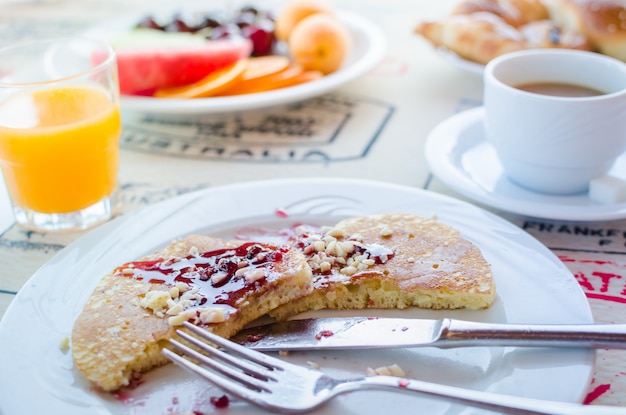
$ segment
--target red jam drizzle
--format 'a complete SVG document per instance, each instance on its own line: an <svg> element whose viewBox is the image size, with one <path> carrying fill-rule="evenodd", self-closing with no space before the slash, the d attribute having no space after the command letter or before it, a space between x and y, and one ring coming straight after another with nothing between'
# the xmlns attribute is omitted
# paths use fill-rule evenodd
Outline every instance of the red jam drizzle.
<svg viewBox="0 0 626 415"><path fill-rule="evenodd" d="M227 395L223 395L219 397L213 396L210 399L211 404L220 409L227 408L229 405L230 401Z"/></svg>
<svg viewBox="0 0 626 415"><path fill-rule="evenodd" d="M283 228L276 230L271 229L250 227L251 228L242 228L237 232L236 237L242 240L254 240L268 243L289 244L298 250L302 252L309 258L316 253L314 250L312 254L307 254L307 248L314 243L311 235L323 236L322 227L315 225L311 225L299 223L295 223L289 227ZM383 264L394 257L394 252L390 249L378 244L363 244L353 240L355 244L355 250L348 256L361 255L366 254L369 258L374 260L377 265ZM323 272L318 269L314 269L313 274L319 276L326 275L330 275L338 271L335 269Z"/></svg>
<svg viewBox="0 0 626 415"><path fill-rule="evenodd" d="M321 331L315 335L316 340L320 340L325 337L330 337L334 335L334 333L330 330L323 330Z"/></svg>
<svg viewBox="0 0 626 415"><path fill-rule="evenodd" d="M198 294L202 297L196 306L200 306L207 303L235 306L240 299L266 282L269 274L268 266L281 261L288 248L284 247L277 247L254 242L249 242L235 248L228 248L205 252L180 258L172 258L130 262L119 267L115 271L116 275L147 281L151 283L174 286L176 282L183 282L199 288ZM259 268L264 268L264 276L253 281L247 281L245 275L236 275L237 270L244 267Z"/></svg>

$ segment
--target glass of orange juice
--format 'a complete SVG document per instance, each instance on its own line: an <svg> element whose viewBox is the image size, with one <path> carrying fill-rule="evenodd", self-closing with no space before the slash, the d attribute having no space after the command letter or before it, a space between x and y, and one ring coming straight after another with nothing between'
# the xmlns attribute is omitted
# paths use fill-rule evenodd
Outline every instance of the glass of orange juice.
<svg viewBox="0 0 626 415"><path fill-rule="evenodd" d="M114 52L109 45L84 37L33 41L0 49L0 166L10 197L16 222L26 228L45 232L83 230L104 222L112 216L118 205L117 185L119 142L121 123L119 104L119 90Z"/></svg>

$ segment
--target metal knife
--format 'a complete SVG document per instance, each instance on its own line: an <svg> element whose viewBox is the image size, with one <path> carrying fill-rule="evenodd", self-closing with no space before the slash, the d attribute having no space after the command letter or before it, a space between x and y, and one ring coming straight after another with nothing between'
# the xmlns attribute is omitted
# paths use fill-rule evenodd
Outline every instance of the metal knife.
<svg viewBox="0 0 626 415"><path fill-rule="evenodd" d="M484 346L551 347L568 347L614 349L626 349L626 324L585 324L563 325L519 324L500 324L475 322L446 318L437 320L365 317L352 317L348 318L325 318L294 320L263 325L242 330L230 339L251 348L262 351L279 351L337 349L370 349L393 348L430 347L444 348Z"/></svg>

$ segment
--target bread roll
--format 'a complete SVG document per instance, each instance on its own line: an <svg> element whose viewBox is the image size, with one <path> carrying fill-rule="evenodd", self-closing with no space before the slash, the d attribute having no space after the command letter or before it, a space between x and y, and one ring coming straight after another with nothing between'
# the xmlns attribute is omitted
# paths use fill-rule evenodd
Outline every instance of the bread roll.
<svg viewBox="0 0 626 415"><path fill-rule="evenodd" d="M496 57L505 53L525 49L524 39L521 33L499 16L488 12L477 12L470 14L454 14L446 17L440 21L424 22L416 27L415 32L430 41L434 46L443 47L454 52L465 59L484 64Z"/></svg>
<svg viewBox="0 0 626 415"><path fill-rule="evenodd" d="M452 10L452 14L470 14L478 12L488 12L497 15L510 25L514 27L519 27L530 22L547 19L548 17L548 11L544 4L539 0L466 0L457 4Z"/></svg>
<svg viewBox="0 0 626 415"><path fill-rule="evenodd" d="M592 51L592 48L587 38L583 35L575 31L558 27L552 20L542 20L528 23L519 28L524 38L527 48L563 48Z"/></svg>
<svg viewBox="0 0 626 415"><path fill-rule="evenodd" d="M592 48L598 52L621 60L626 62L626 1L622 0L545 0L551 19L560 27L578 32L587 37Z"/></svg>

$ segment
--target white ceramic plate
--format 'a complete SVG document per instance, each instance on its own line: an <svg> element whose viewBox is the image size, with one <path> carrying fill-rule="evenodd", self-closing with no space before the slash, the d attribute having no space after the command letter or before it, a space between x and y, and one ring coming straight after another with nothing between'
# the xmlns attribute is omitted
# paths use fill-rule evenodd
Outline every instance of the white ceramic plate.
<svg viewBox="0 0 626 415"><path fill-rule="evenodd" d="M209 403L210 397L223 394L203 381L171 364L151 372L136 389L117 397L96 393L74 369L70 355L58 347L70 333L74 320L101 276L115 266L148 253L187 233L201 232L229 238L239 229L249 227L283 228L294 223L333 224L344 217L379 212L411 212L429 217L435 215L442 221L460 229L464 236L478 245L492 266L498 289L498 298L490 309L475 311L439 311L415 309L390 311L370 310L359 312L317 312L308 315L377 315L432 318L450 317L480 321L530 323L592 323L590 307L578 284L564 265L548 249L522 230L486 211L455 199L418 189L369 181L334 179L287 179L218 187L178 197L121 217L93 231L67 247L35 274L13 300L0 325L0 414L156 414L183 413L193 410L203 414L222 413ZM441 350L430 348L403 350L292 353L284 359L304 365L309 361L318 363L323 371L336 376L362 375L367 369L398 363L410 377L453 385L508 394L565 401L580 401L590 380L595 353L590 350L525 349L477 347ZM314 412L318 414L338 414L378 415L392 408L398 413L413 413L418 406L423 414L440 415L486 413L415 395L371 391L343 396ZM242 402L233 400L227 413L240 415L260 412Z"/></svg>
<svg viewBox="0 0 626 415"><path fill-rule="evenodd" d="M192 99L161 99L146 97L122 96L121 103L123 110L155 114L205 114L254 109L293 102L313 97L330 91L369 72L381 61L386 51L386 39L381 29L375 24L356 14L345 11L338 11L337 15L350 31L352 42L350 51L341 69L318 80L299 85L266 92L236 96ZM128 31L149 12L139 15L129 16L100 25L88 31L85 35L103 39L110 39L114 34ZM172 16L172 12L162 12L156 15Z"/></svg>
<svg viewBox="0 0 626 415"><path fill-rule="evenodd" d="M465 59L460 56L456 53L444 47L437 47L435 50L443 59L455 66L469 73L482 77L484 72L485 66L482 64Z"/></svg>
<svg viewBox="0 0 626 415"><path fill-rule="evenodd" d="M591 200L586 193L564 196L542 194L531 191L517 185L506 176L493 147L485 140L483 132L483 121L484 109L480 107L459 113L445 120L433 129L427 139L425 149L426 160L433 174L457 192L474 200L494 208L527 216L550 219L581 221L596 221L626 218L626 203L617 203L603 204ZM609 174L626 179L626 154L620 157Z"/></svg>

